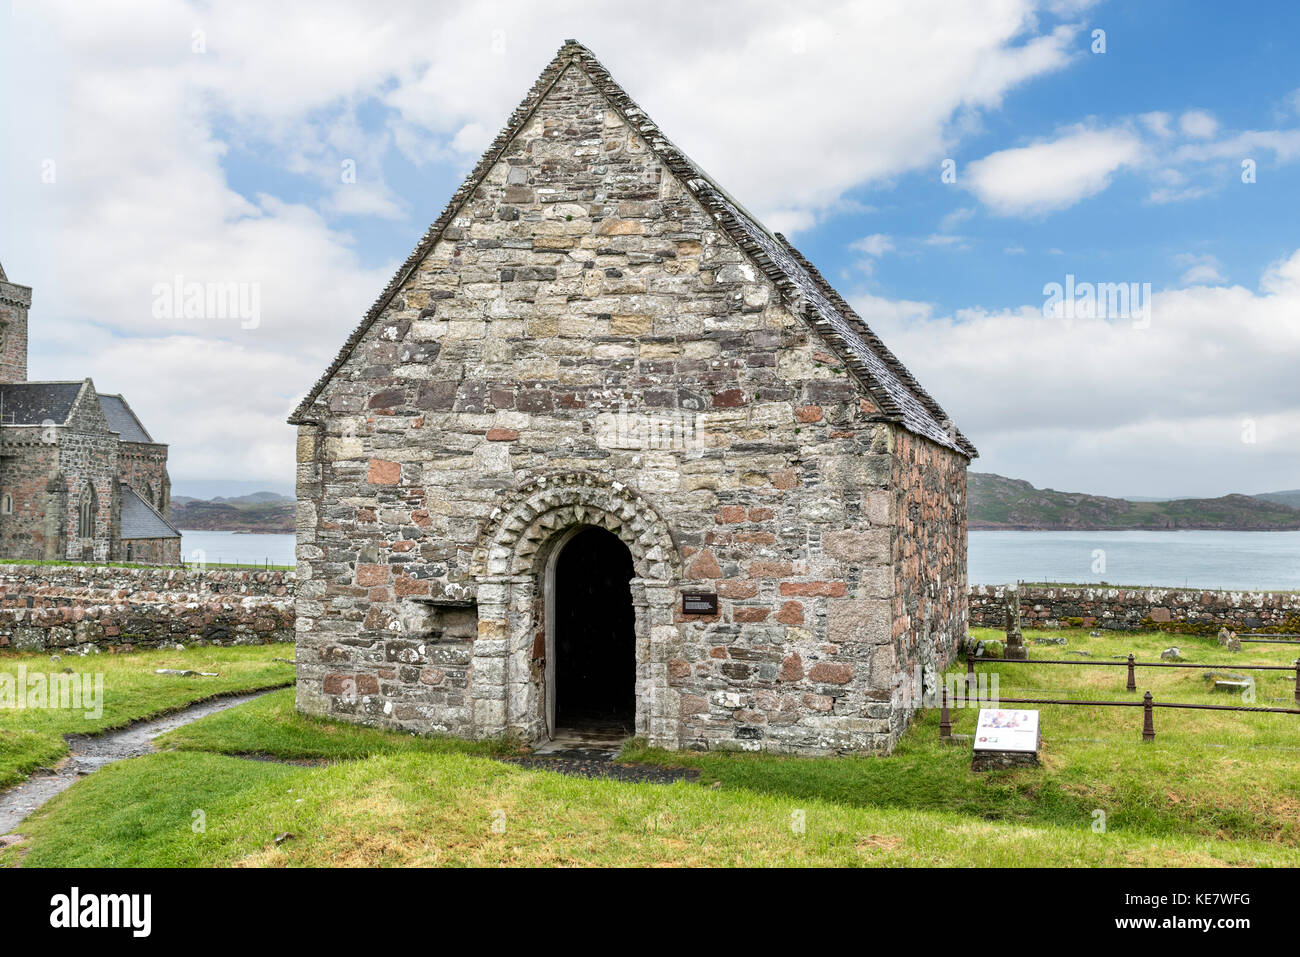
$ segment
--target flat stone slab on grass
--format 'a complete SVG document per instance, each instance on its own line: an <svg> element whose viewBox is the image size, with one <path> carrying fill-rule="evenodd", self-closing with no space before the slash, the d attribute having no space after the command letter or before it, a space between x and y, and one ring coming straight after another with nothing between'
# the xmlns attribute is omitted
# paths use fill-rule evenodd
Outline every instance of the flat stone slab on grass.
<svg viewBox="0 0 1300 957"><path fill-rule="evenodd" d="M1213 690L1217 692L1239 692L1247 690L1253 687L1253 683L1249 681L1216 680L1213 686Z"/></svg>
<svg viewBox="0 0 1300 957"><path fill-rule="evenodd" d="M972 759L971 770L975 772L980 772L994 770L1005 770L1024 767L1036 767L1040 764L1037 752L1021 752L974 750Z"/></svg>
<svg viewBox="0 0 1300 957"><path fill-rule="evenodd" d="M615 762L612 756L601 756L590 750L569 752L556 752L548 755L500 758L504 762L531 769L589 778L605 778L634 783L666 784L681 780L696 781L701 773L698 769L674 768Z"/></svg>

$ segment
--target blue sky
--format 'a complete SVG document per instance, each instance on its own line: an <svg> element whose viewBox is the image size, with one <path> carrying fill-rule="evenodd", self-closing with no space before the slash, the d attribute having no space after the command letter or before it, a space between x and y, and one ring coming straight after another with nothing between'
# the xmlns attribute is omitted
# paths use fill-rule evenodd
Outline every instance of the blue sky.
<svg viewBox="0 0 1300 957"><path fill-rule="evenodd" d="M1159 287L1176 285L1188 268L1176 258L1193 250L1217 257L1227 278L1252 284L1267 264L1291 254L1296 249L1296 224L1278 211L1300 207L1300 163L1276 163L1263 154L1255 190L1241 183L1239 162L1224 159L1205 174L1209 195L1189 202L1152 203L1149 181L1141 175L1118 176L1101 195L1061 211L1039 216L1007 217L989 213L960 190L944 186L933 169L903 175L891 190L867 184L849 196L880 211L870 214L847 213L798 238L806 251L844 276L852 267L847 246L866 232L922 239L942 230L944 218L963 208L974 214L949 230L966 238L962 249L940 246L911 250L877 269L868 287L877 294L895 298L924 298L949 311L968 307L1011 308L1039 297L1045 275L1055 277L1069 265L1080 277L1090 270L1116 280L1139 279ZM1072 66L1010 91L1000 110L985 115L982 131L963 139L952 155L960 167L989 153L1049 135L1059 124L1093 118L1099 125L1159 110L1204 109L1238 130L1296 126L1297 103L1292 99L1300 82L1292 40L1300 34L1300 4L1263 4L1250 16L1225 16L1223 3L1146 2L1101 4L1089 12L1088 22L1106 28L1107 52L1080 57ZM1089 33L1078 37L1081 50L1092 45Z"/></svg>
<svg viewBox="0 0 1300 957"><path fill-rule="evenodd" d="M10 134L7 177L0 184L0 257L13 280L34 286L33 377L94 377L101 389L125 392L156 434L171 442L174 480L229 479L287 486L292 472L292 431L282 423L564 38L584 41L669 135L767 223L786 232L856 306L982 450L975 466L1063 489L1134 495L1204 495L1300 487L1300 242L1293 212L1300 207L1300 5L1062 1L953 2L664 4L634 13L580 3L251 3L43 4L0 1L0 123ZM156 315L151 290L175 277L258 284L263 312L257 324ZM1088 282L1151 284L1149 323L1118 315L1067 321L1043 315L1044 287L1069 275ZM1254 182L1242 182L1242 161L1254 163ZM48 161L59 171L51 183L39 178Z"/></svg>

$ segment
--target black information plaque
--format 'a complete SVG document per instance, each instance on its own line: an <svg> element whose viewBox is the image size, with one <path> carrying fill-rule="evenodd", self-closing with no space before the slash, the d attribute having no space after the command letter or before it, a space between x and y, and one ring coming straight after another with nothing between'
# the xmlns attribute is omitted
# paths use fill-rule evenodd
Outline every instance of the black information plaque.
<svg viewBox="0 0 1300 957"><path fill-rule="evenodd" d="M716 593L685 593L683 597L683 604L682 608L683 614L706 615L716 615L718 611L718 597Z"/></svg>

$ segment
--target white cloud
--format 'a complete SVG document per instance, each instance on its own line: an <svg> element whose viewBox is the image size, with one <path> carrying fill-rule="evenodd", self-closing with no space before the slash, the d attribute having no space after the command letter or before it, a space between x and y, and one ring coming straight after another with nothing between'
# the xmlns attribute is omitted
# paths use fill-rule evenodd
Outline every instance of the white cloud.
<svg viewBox="0 0 1300 957"><path fill-rule="evenodd" d="M405 204L380 182L341 184L333 188L322 204L322 209L330 215L368 216L394 220L404 218L406 210Z"/></svg>
<svg viewBox="0 0 1300 957"><path fill-rule="evenodd" d="M1169 494L1208 495L1295 487L1300 468L1300 393L1295 388L1295 369L1300 366L1300 255L1299 251L1266 269L1256 291L1239 285L1195 284L1154 293L1149 328L1125 321L1047 319L1038 303L1001 311L971 309L945 317L924 303L895 303L872 296L854 297L854 305L982 451L977 468L1028 479L1037 485L1109 494ZM1256 443L1242 442L1244 421L1255 423ZM1208 264L1203 255L1185 261Z"/></svg>
<svg viewBox="0 0 1300 957"><path fill-rule="evenodd" d="M885 234L873 234L851 242L849 249L862 255L855 263L857 269L868 276L874 272L877 259L895 248L892 238Z"/></svg>
<svg viewBox="0 0 1300 957"><path fill-rule="evenodd" d="M975 207L963 207L955 210L944 216L940 222L939 227L939 232L950 232L963 223L969 220L975 215L976 211Z"/></svg>
<svg viewBox="0 0 1300 957"><path fill-rule="evenodd" d="M949 233L935 233L926 237L921 241L923 246L938 247L964 251L971 248L967 237Z"/></svg>
<svg viewBox="0 0 1300 957"><path fill-rule="evenodd" d="M1208 254L1196 254L1186 253L1174 256L1174 263L1185 270L1179 281L1186 285L1206 285L1226 282L1226 278L1223 273L1221 264L1215 256Z"/></svg>
<svg viewBox="0 0 1300 957"><path fill-rule="evenodd" d="M1117 121L1103 130L1082 123L1025 147L1002 150L968 164L964 183L990 210L1001 215L1034 217L1066 208L1107 189L1116 175L1124 171L1137 171L1152 182L1146 201L1157 205L1199 199L1215 193L1234 178L1224 176L1224 162L1232 164L1234 171L1243 160L1267 158L1279 164L1300 160L1300 129L1248 130L1222 134L1217 120L1204 110L1185 110L1174 130L1170 113L1156 111Z"/></svg>
<svg viewBox="0 0 1300 957"><path fill-rule="evenodd" d="M891 237L885 234L873 234L850 243L850 249L874 257L878 257L895 248Z"/></svg>
<svg viewBox="0 0 1300 957"><path fill-rule="evenodd" d="M1189 183L1189 174L1171 165L1154 171L1150 174L1154 184L1147 198L1148 202L1155 204L1162 204L1199 198L1213 192L1213 186L1202 183Z"/></svg>
<svg viewBox="0 0 1300 957"><path fill-rule="evenodd" d="M1151 132L1162 139L1173 135L1173 131L1170 127L1171 119L1170 114L1160 111L1154 111L1138 115L1139 122Z"/></svg>
<svg viewBox="0 0 1300 957"><path fill-rule="evenodd" d="M1241 132L1209 142L1187 144L1179 148L1173 155L1174 161L1186 163L1201 163L1219 160L1238 161L1245 158L1259 158L1261 154L1268 153L1280 164L1300 159L1300 130L1258 130Z"/></svg>
<svg viewBox="0 0 1300 957"><path fill-rule="evenodd" d="M978 198L996 213L1009 216L1039 215L1068 207L1105 189L1116 171L1137 163L1142 153L1141 140L1125 128L1097 129L1075 127L1054 139L1039 141L1029 146L998 151L968 165L964 181Z"/></svg>
<svg viewBox="0 0 1300 957"><path fill-rule="evenodd" d="M1205 139L1212 137L1218 131L1218 121L1209 113L1202 110L1191 110L1184 113L1180 118L1179 123L1181 131L1186 135L1194 138Z"/></svg>

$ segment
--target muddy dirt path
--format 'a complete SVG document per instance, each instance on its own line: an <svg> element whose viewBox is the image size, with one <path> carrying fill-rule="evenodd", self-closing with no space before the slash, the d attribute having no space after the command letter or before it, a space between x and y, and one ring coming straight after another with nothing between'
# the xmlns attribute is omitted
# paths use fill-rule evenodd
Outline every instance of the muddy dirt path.
<svg viewBox="0 0 1300 957"><path fill-rule="evenodd" d="M31 813L84 776L112 763L155 752L153 738L212 714L250 702L278 688L219 697L203 701L166 716L94 735L65 735L71 752L52 773L35 773L27 780L0 794L0 836L11 832Z"/></svg>

